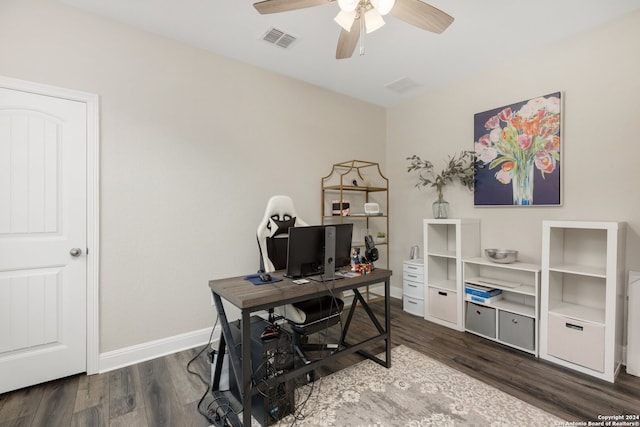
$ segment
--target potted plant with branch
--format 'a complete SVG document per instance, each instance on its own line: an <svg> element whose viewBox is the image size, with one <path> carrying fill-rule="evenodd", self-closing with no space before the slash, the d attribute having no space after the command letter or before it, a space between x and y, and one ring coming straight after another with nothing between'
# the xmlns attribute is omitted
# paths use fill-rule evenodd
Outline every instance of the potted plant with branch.
<svg viewBox="0 0 640 427"><path fill-rule="evenodd" d="M443 190L446 185L455 181L459 182L469 190L473 190L474 186L476 164L473 151L462 151L449 157L448 161L443 169L438 172L434 171L434 166L432 162L428 160L424 160L415 154L407 158L410 162L407 172L418 172L418 181L415 186L419 188L428 186L436 189L438 193L438 199L433 205L433 210L434 218L447 218L448 214L448 203L443 198Z"/></svg>

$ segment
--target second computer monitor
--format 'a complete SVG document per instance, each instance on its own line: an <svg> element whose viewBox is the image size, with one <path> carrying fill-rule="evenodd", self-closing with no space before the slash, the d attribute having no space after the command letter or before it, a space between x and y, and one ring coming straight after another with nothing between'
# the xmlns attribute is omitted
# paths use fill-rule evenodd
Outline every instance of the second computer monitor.
<svg viewBox="0 0 640 427"><path fill-rule="evenodd" d="M287 257L287 267L285 277L305 277L324 273L325 259L325 239L326 227L335 227L334 270L350 265L353 224L337 224L333 225L327 225L300 227L293 227L289 229Z"/></svg>

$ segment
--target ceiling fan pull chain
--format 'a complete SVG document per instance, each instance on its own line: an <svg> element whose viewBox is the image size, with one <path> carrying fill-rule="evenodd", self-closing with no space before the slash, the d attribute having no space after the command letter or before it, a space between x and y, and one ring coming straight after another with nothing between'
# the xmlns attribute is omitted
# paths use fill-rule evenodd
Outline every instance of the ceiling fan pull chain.
<svg viewBox="0 0 640 427"><path fill-rule="evenodd" d="M365 44L364 46L366 30L365 29L364 8L360 8L360 17L359 21L360 29L360 34L359 53L362 57L365 53Z"/></svg>

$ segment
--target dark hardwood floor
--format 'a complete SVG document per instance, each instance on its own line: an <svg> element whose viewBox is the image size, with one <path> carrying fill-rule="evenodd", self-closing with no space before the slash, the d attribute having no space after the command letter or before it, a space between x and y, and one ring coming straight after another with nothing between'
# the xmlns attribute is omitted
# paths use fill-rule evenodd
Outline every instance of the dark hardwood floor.
<svg viewBox="0 0 640 427"><path fill-rule="evenodd" d="M94 376L79 375L0 395L0 427L17 426L48 427L85 426L142 427L208 426L209 422L197 412L197 405L207 386L200 378L187 372L186 365L201 349L192 349L110 372ZM401 300L392 300L392 344L408 346L501 390L569 421L597 421L599 415L640 415L640 379L621 372L614 385L540 360L532 356L473 335L448 329L403 312ZM210 373L205 351L191 365L191 370L199 373L207 383ZM352 330L365 334L372 331L364 312L360 310L352 325ZM324 375L360 360L360 356L354 355L323 369L319 374ZM373 312L382 313L382 303L372 303ZM371 351L383 351L381 345Z"/></svg>

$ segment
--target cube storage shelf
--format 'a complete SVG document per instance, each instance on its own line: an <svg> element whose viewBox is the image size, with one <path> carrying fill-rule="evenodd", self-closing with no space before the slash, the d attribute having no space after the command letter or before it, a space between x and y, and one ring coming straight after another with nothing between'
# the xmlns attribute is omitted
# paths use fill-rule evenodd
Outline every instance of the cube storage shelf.
<svg viewBox="0 0 640 427"><path fill-rule="evenodd" d="M501 264L492 262L481 257L477 257L463 260L463 271L464 283L502 290L502 299L485 304L478 302L465 301L465 330L484 337L538 356L539 348L540 276L541 269L539 265L519 262L508 264Z"/></svg>
<svg viewBox="0 0 640 427"><path fill-rule="evenodd" d="M542 252L542 266L526 263L498 264L480 257L480 233L479 220L452 219L424 219L424 319L461 331L467 331L530 353L557 364L613 383L621 367L622 357L625 285L624 272L626 225L621 222L591 221L543 221ZM503 299L484 304L464 300L464 282L502 290Z"/></svg>
<svg viewBox="0 0 640 427"><path fill-rule="evenodd" d="M540 357L561 365L613 383L621 366L622 356L624 301L624 268L625 224L620 222L551 221L543 221L540 338Z"/></svg>
<svg viewBox="0 0 640 427"><path fill-rule="evenodd" d="M480 224L478 219L425 219L423 232L425 253L424 262L424 283L425 319L460 331L464 331L463 310L463 285L462 262L463 258L477 257L480 253Z"/></svg>

